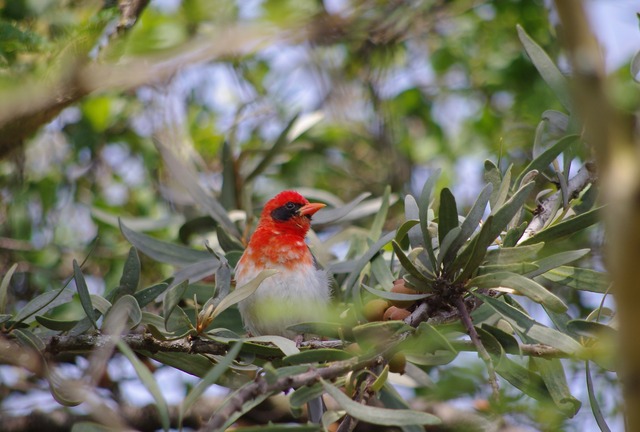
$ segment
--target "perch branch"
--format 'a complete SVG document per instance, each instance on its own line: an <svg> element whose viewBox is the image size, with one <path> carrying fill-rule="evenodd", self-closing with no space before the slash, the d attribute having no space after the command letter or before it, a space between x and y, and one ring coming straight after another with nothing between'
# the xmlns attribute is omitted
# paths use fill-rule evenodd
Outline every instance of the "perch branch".
<svg viewBox="0 0 640 432"><path fill-rule="evenodd" d="M563 197L562 190L558 190L557 192L545 199L539 204L537 213L532 219L518 243L519 244L532 237L546 226L549 220L554 216L557 209L562 207L557 204L563 201ZM566 188L567 199L574 199L577 195L589 185L597 182L597 172L595 163L591 162L586 162L580 169L568 182Z"/></svg>

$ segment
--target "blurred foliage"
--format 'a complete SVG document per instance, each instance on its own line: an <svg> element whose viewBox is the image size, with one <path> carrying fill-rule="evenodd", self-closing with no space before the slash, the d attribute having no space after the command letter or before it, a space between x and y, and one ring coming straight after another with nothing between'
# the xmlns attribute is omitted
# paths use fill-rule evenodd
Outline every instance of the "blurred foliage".
<svg viewBox="0 0 640 432"><path fill-rule="evenodd" d="M604 293L609 282L601 272L599 230L583 229L594 224L595 186L578 195L543 228L550 230L565 222L561 243L553 230L542 249L508 264L495 262L496 246L516 247L519 222L531 222L544 189L561 189L589 157L589 149L577 136L581 126L545 72L550 67L530 52L537 46L555 60L561 55L543 1L378 1L324 2L316 0L247 2L190 0L150 3L133 26L124 25L116 2L33 1L0 1L0 92L30 89L34 83L61 84L63 93L83 81L74 74L81 65L111 66L130 62L169 63L204 46L229 43L221 29L259 29L269 35L234 53L181 65L169 77L129 87L137 76L115 76L122 82L81 97L48 124L15 143L10 155L0 161L0 267L7 283L0 293L4 332L22 330L22 340L45 339L55 332L83 333L99 324L86 317L125 311L132 323L146 325L155 337L169 338L202 332L198 325L211 318L204 329L228 329L210 336L226 343L243 331L234 307L206 316L229 293L230 273L253 227L260 204L279 190L293 188L334 208L319 212L311 245L319 260L336 276L338 312L363 327L362 306L401 277L414 289L440 300L442 285L458 287L441 309L446 310L455 295L470 301L481 282L515 290L530 288L529 297L549 308L544 341L552 347L558 332L581 347L591 345L603 329L593 325L592 310L603 311L584 290ZM514 339L504 329L527 322L524 311L545 312L538 306L507 295L472 312L482 339L501 381L501 399L479 415L500 415L550 431L565 426L581 403L566 388L554 388L549 382L566 382L559 360L515 359L504 344ZM459 358L455 342L465 330L458 322L416 329L427 344L434 338L447 346L436 355L410 357L423 372L440 376L436 389L420 386L417 396L432 401L490 398L491 389L474 364ZM279 349L247 341L241 349L248 361L227 371L221 384L238 388L258 365L283 365ZM611 75L614 98L627 112L637 112L640 102L625 67ZM155 355L156 360L202 376L210 360ZM591 354L567 353L611 370L610 360L597 348ZM476 231L488 203L497 226ZM389 389L379 395L388 407L407 405ZM38 317L15 318L30 304ZM528 187L522 180L534 168L540 173ZM155 380L137 368L141 380L151 389ZM475 209L485 182L493 187ZM342 339L366 344L366 338L341 334ZM495 215L526 187L508 211ZM3 103L0 127L12 108ZM517 333L520 344L540 342ZM77 290L61 289L73 276ZM522 287L520 273L536 280ZM428 177L432 196L421 192ZM518 382L526 371L538 378ZM59 289L61 301L47 302ZM591 247L590 259L578 251ZM585 371L577 367L568 380ZM207 240L215 255L204 250ZM405 236L387 234L402 229Z"/></svg>

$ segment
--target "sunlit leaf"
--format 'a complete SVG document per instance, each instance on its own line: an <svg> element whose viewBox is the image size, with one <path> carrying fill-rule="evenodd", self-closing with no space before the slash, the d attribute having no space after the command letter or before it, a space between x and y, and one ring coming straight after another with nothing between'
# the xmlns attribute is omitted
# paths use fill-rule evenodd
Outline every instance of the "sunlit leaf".
<svg viewBox="0 0 640 432"><path fill-rule="evenodd" d="M212 314L214 318L220 314L221 312L245 299L254 293L265 279L278 273L278 270L262 270L255 278L246 284L240 287L238 287L227 296L221 300L221 301L215 309Z"/></svg>
<svg viewBox="0 0 640 432"><path fill-rule="evenodd" d="M579 142L580 138L578 135L568 135L558 141L543 152L537 157L529 163L516 180L516 184L518 184L528 172L535 170L542 172L561 154L573 145Z"/></svg>
<svg viewBox="0 0 640 432"><path fill-rule="evenodd" d="M575 289L605 294L611 285L611 278L608 274L589 269L565 266L552 269L539 277L561 285L567 286Z"/></svg>
<svg viewBox="0 0 640 432"><path fill-rule="evenodd" d="M486 256L486 260L488 264L496 265L520 263L520 262L527 261L532 262L535 258L540 250L544 247L544 243L537 243L527 246L505 247L489 250Z"/></svg>
<svg viewBox="0 0 640 432"><path fill-rule="evenodd" d="M563 366L559 359L546 359L533 357L532 359L550 394L555 404L564 414L570 418L575 416L581 407L581 402L572 395L568 386Z"/></svg>
<svg viewBox="0 0 640 432"><path fill-rule="evenodd" d="M582 249L578 250L569 251L558 253L533 262L539 267L535 270L525 275L530 278L546 273L551 270L565 265L575 261L587 255L590 251L590 249Z"/></svg>
<svg viewBox="0 0 640 432"><path fill-rule="evenodd" d="M301 353L295 342L291 340L281 336L271 335L266 335L264 336L256 336L246 339L247 342L257 342L270 343L276 346L287 356Z"/></svg>
<svg viewBox="0 0 640 432"><path fill-rule="evenodd" d="M474 287L489 289L494 288L505 287L513 289L520 295L524 295L536 302L544 305L551 310L555 312L563 312L567 311L568 307L562 300L534 281L528 278L518 274L506 272L497 272L475 277L467 282L467 287Z"/></svg>
<svg viewBox="0 0 640 432"><path fill-rule="evenodd" d="M324 388L327 393L334 398L340 407L346 410L349 415L359 420L378 425L391 426L416 425L416 424L431 425L440 424L440 419L431 414L412 410L380 408L361 404L352 400L336 387L321 379Z"/></svg>
<svg viewBox="0 0 640 432"><path fill-rule="evenodd" d="M600 207L567 219L566 219L561 222L544 229L521 243L523 245L527 245L542 242L547 242L556 241L582 230L601 221L601 214L600 214L602 207Z"/></svg>

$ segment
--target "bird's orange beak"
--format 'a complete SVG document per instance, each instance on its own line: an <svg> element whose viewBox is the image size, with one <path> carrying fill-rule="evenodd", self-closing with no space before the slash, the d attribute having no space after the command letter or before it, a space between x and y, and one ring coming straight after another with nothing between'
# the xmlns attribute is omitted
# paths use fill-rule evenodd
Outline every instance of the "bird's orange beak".
<svg viewBox="0 0 640 432"><path fill-rule="evenodd" d="M326 204L320 203L310 203L305 205L299 209L299 214L303 216L310 216L316 213L317 211L326 206Z"/></svg>

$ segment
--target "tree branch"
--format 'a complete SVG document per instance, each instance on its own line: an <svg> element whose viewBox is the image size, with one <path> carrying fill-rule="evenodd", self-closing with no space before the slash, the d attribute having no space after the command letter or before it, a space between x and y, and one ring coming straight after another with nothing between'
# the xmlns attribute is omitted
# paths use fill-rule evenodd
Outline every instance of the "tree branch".
<svg viewBox="0 0 640 432"><path fill-rule="evenodd" d="M563 197L562 190L558 190L556 193L545 199L538 205L536 214L528 225L523 235L518 242L519 244L532 237L544 228L552 217L554 217L557 211L561 207L558 203L563 201ZM572 199L578 196L581 191L585 189L588 185L593 184L597 181L597 172L596 165L592 162L586 162L580 169L568 182L566 192L568 198Z"/></svg>

